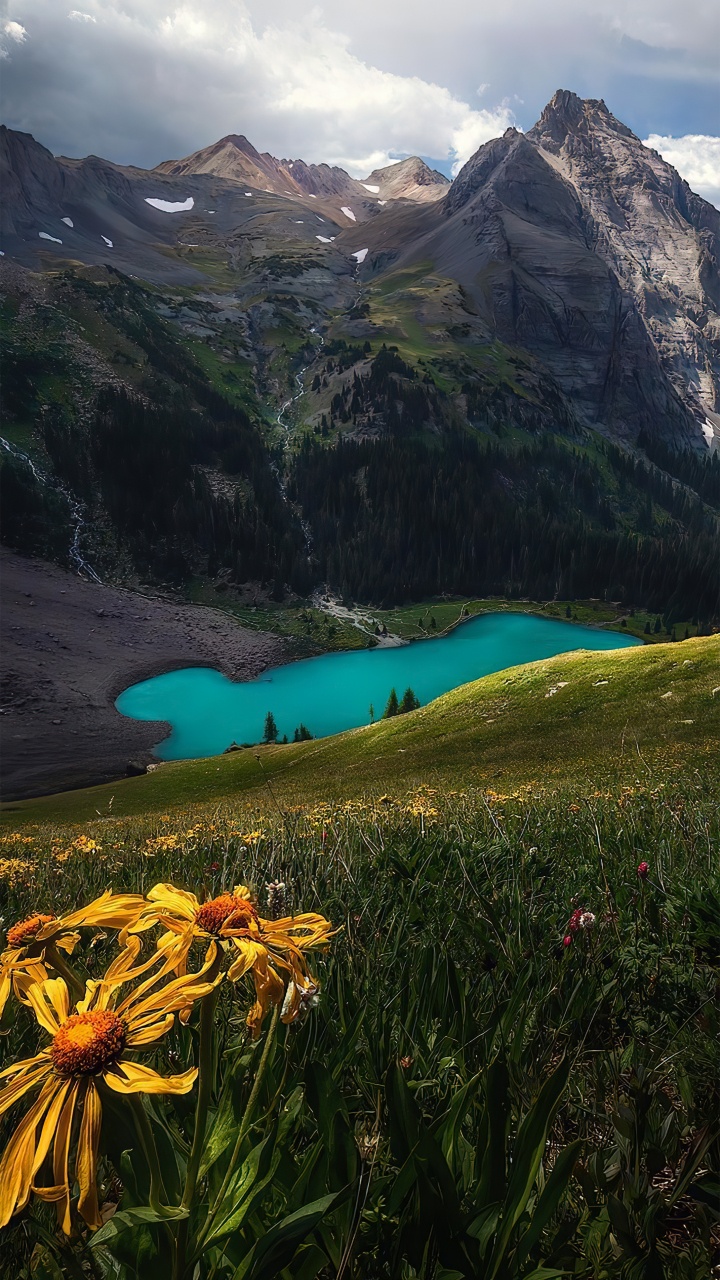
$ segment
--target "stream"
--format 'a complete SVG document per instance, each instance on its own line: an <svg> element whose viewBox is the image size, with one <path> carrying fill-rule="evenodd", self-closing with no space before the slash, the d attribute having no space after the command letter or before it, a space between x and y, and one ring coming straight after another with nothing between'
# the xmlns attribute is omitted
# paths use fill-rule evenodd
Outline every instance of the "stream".
<svg viewBox="0 0 720 1280"><path fill-rule="evenodd" d="M87 524L85 517L85 505L54 477L51 477L34 463L28 455L3 437L0 437L0 447L12 456L24 463L30 470L37 483L43 487L53 489L64 497L69 505L73 524L72 539L69 549L69 558L77 573L86 576L96 583L101 583L101 579L96 572L84 557L81 550L81 539Z"/></svg>

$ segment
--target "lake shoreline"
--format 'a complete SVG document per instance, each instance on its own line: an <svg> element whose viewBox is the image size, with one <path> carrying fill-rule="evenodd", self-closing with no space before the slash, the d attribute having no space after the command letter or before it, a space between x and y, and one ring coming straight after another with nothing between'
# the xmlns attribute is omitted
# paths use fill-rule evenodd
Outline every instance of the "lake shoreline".
<svg viewBox="0 0 720 1280"><path fill-rule="evenodd" d="M119 780L127 774L128 765L144 767L157 761L152 749L171 729L162 721L141 723L122 716L114 707L116 697L131 684L173 670L208 666L233 679L246 679L292 659L288 644L273 634L248 630L222 612L203 606L181 604L114 586L92 583L46 561L22 556L4 547L0 549L3 607L0 619L3 664L0 726L2 730L1 782L3 803Z"/></svg>
<svg viewBox="0 0 720 1280"><path fill-rule="evenodd" d="M256 746L263 742L297 741L307 729L311 737L321 739L364 727L381 717L393 689L398 700L407 692L412 704L425 706L458 687L504 670L576 650L605 651L629 647L644 647L638 637L585 626L576 643L571 622L516 610L494 610L468 617L442 635L436 634L432 645L405 644L332 652L267 668L261 676L233 683L214 667L190 667L133 684L122 692L115 705L122 714L145 723L170 722L172 732L156 744L156 755L163 761L211 758L234 746Z"/></svg>
<svg viewBox="0 0 720 1280"><path fill-rule="evenodd" d="M172 731L168 720L142 722L120 715L114 701L130 686L163 674L190 668L209 668L236 682L251 680L263 672L303 660L293 644L274 632L245 627L225 610L88 581L50 563L1 548L2 602L3 692L0 724L3 738L1 781L3 803L122 779L130 765L144 767L160 763L154 750ZM462 623L490 613L519 613L548 618L536 601L518 602L523 608L508 608L500 601L456 620L434 633L394 638L399 648L450 635ZM574 622L607 632L607 623Z"/></svg>

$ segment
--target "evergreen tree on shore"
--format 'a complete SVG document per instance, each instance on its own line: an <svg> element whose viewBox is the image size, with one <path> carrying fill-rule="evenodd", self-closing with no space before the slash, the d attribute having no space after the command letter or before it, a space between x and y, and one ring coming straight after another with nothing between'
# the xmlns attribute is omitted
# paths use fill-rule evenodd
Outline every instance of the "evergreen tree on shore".
<svg viewBox="0 0 720 1280"><path fill-rule="evenodd" d="M421 703L410 686L405 691L399 706L399 713L402 714L418 709Z"/></svg>
<svg viewBox="0 0 720 1280"><path fill-rule="evenodd" d="M399 704L396 689L393 687L388 698L385 709L383 714L383 718L390 718L396 716L399 712Z"/></svg>

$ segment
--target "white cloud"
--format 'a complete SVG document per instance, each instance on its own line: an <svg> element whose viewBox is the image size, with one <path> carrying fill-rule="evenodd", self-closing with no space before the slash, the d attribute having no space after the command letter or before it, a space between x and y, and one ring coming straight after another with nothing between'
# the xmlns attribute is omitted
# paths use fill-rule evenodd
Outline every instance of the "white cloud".
<svg viewBox="0 0 720 1280"><path fill-rule="evenodd" d="M340 165L359 178L377 167L414 153L463 163L481 143L504 131L513 118L508 104L477 109L434 81L383 69L353 53L348 36L331 28L319 9L269 25L252 16L248 3L209 0L202 6L190 0L169 7L165 0L97 0L94 9L102 18L92 35L92 61L79 29L73 49L60 29L56 0L16 0L16 10L31 12L37 23L35 87L25 81L23 107L17 126L36 130L46 145L75 153L90 150L116 160L150 164L191 151L231 132L245 132L260 149ZM71 11L78 28L91 26L82 10ZM126 139L122 151L111 143L121 129ZM48 136L47 124L51 119L62 138ZM52 72L42 77L42 60ZM33 100L34 87L43 105ZM35 113L45 128L33 123Z"/></svg>
<svg viewBox="0 0 720 1280"><path fill-rule="evenodd" d="M10 126L31 132L54 151L77 155L93 152L121 162L149 165L186 154L229 133L245 133L261 151L339 164L361 179L374 169L415 152L460 167L480 144L503 132L518 116L527 128L558 86L600 98L638 133L653 128L676 134L713 127L704 117L716 79L716 52L720 38L720 5L703 0L555 0L509 0L503 5L470 5L467 0L443 0L441 23L436 0L367 0L312 7L316 0L84 0L87 9L67 11L57 0L0 0L0 39L6 43L5 118ZM12 17L13 34L3 33L3 19ZM696 115L682 114L691 100Z"/></svg>
<svg viewBox="0 0 720 1280"><path fill-rule="evenodd" d="M12 40L17 43L23 43L27 36L27 32L23 26L17 22L8 20L3 23L3 33Z"/></svg>
<svg viewBox="0 0 720 1280"><path fill-rule="evenodd" d="M4 37L18 44L23 43L27 37L27 31L22 25L15 21L7 20L2 23L1 31Z"/></svg>
<svg viewBox="0 0 720 1280"><path fill-rule="evenodd" d="M675 137L652 134L645 141L645 145L657 151L669 163L673 165L694 191L720 208L720 137L708 135L691 134L679 137Z"/></svg>
<svg viewBox="0 0 720 1280"><path fill-rule="evenodd" d="M26 39L28 34L25 28L18 22L11 20L2 20L0 23L0 60L4 60L10 58L10 49L12 44L21 45ZM1 6L6 9L5 5Z"/></svg>

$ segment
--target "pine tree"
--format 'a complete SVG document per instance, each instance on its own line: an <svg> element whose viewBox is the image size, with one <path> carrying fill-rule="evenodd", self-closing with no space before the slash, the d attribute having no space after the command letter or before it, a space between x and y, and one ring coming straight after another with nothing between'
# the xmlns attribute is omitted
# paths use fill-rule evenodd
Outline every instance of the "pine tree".
<svg viewBox="0 0 720 1280"><path fill-rule="evenodd" d="M277 742L278 734L278 728L272 712L269 710L266 716L264 726L263 743L268 744Z"/></svg>
<svg viewBox="0 0 720 1280"><path fill-rule="evenodd" d="M419 708L421 703L410 686L405 691L402 699L399 705L399 713L403 714Z"/></svg>
<svg viewBox="0 0 720 1280"><path fill-rule="evenodd" d="M394 687L393 687L388 698L384 713L383 714L383 718L390 718L396 716L399 711L399 706L397 693Z"/></svg>

